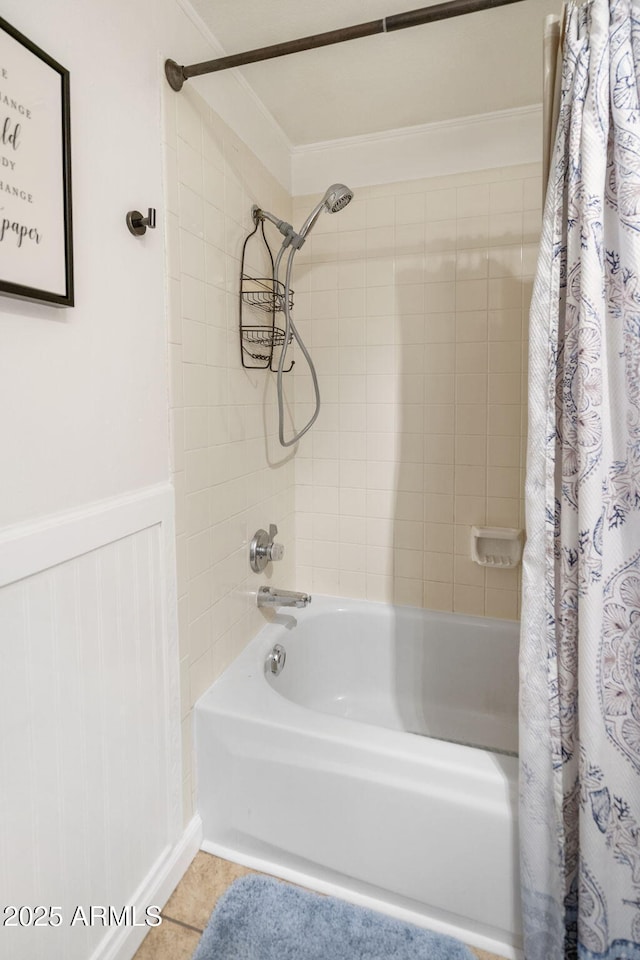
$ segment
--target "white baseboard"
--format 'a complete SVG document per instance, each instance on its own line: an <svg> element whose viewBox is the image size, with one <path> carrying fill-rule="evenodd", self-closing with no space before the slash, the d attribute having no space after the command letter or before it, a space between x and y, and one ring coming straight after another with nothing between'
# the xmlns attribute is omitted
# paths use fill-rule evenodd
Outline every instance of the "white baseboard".
<svg viewBox="0 0 640 960"><path fill-rule="evenodd" d="M147 907L151 905L163 907L200 848L202 837L202 823L197 813L190 822L176 845L167 849L153 866L149 873L131 899L137 917L143 918ZM112 928L99 947L92 955L90 960L131 960L144 938L151 928L145 926Z"/></svg>

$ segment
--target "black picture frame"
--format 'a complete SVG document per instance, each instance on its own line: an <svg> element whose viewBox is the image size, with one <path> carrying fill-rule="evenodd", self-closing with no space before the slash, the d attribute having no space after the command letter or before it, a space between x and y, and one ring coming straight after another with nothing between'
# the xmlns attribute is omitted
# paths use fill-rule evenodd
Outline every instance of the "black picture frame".
<svg viewBox="0 0 640 960"><path fill-rule="evenodd" d="M0 294L62 307L74 307L70 97L69 71L0 16ZM47 88L49 73L31 60L31 68L35 75L25 84L28 89L40 87L44 95L44 101L36 97L33 109L21 98L20 69L22 65L25 76L29 73L30 57L35 57L51 71L51 81L57 89ZM17 209L26 214L25 221L11 218ZM46 225L44 233L39 232L38 209ZM42 163L41 157L53 157L53 164ZM12 61L12 69L3 66L3 58ZM45 101L56 105L53 111L46 109ZM20 166L26 178L20 183Z"/></svg>

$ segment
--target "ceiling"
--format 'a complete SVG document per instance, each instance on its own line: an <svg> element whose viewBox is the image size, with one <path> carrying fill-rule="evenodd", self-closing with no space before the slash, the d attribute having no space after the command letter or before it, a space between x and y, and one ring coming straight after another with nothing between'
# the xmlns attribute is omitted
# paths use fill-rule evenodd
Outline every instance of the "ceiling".
<svg viewBox="0 0 640 960"><path fill-rule="evenodd" d="M294 146L533 105L542 100L542 37L544 16L561 11L561 0L523 0L507 6L305 52L238 68ZM190 0L226 53L230 54L380 18L416 8L420 0L203 0Z"/></svg>

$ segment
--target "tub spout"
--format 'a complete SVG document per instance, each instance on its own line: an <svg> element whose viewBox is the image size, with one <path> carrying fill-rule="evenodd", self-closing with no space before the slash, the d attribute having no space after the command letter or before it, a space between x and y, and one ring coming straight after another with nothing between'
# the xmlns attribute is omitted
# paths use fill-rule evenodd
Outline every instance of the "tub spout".
<svg viewBox="0 0 640 960"><path fill-rule="evenodd" d="M268 586L263 586L259 588L257 596L257 604L259 608L296 607L300 608L305 607L311 602L311 597L308 593L294 591L282 590Z"/></svg>

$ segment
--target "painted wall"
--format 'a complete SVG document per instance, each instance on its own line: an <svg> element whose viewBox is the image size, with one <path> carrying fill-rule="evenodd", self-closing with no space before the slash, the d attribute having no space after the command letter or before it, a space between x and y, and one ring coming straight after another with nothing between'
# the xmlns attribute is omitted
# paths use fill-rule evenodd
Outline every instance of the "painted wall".
<svg viewBox="0 0 640 960"><path fill-rule="evenodd" d="M187 87L178 95L165 91L165 157L167 204L167 266L170 288L169 356L171 373L172 477L176 492L176 509L183 756L184 817L187 822L195 808L195 769L192 754L192 709L196 700L265 623L264 615L256 608L256 589L264 581L291 589L295 578L294 487L294 453L278 445L274 374L241 366L238 332L238 295L243 241L253 228L250 209L254 203L290 220L291 198L253 153L192 88ZM285 559L258 575L250 571L248 544L258 528L268 529L271 522L279 526L278 540L285 545ZM271 265L258 235L248 242L245 270L255 277L271 277ZM270 315L246 306L243 320L253 325L270 324ZM286 400L292 407L294 378L287 378ZM277 251L279 233L271 236Z"/></svg>
<svg viewBox="0 0 640 960"><path fill-rule="evenodd" d="M421 605L427 608L509 618L519 616L517 572L483 569L469 559L471 525L523 526L523 488L527 315L539 235L541 186L538 163L356 189L356 199L339 215L322 217L302 252L294 281L297 323L317 363L323 400L322 413L312 434L302 440L296 463L298 589ZM296 408L301 419L310 408L311 382L302 362L296 368ZM299 224L318 197L295 197L294 222Z"/></svg>
<svg viewBox="0 0 640 960"><path fill-rule="evenodd" d="M163 255L161 230L135 241L125 228L124 217L130 208L162 207L160 97L163 59L168 55L186 62L214 55L215 46L175 0L145 0L141 3L65 0L58 2L6 0L1 15L70 70L76 286L76 307L65 311L0 297L0 401L5 412L0 429L3 463L0 505L0 527L150 484L168 476L167 400ZM246 134L259 139L261 152L288 178L286 145L238 81L226 76L209 93L243 120Z"/></svg>

